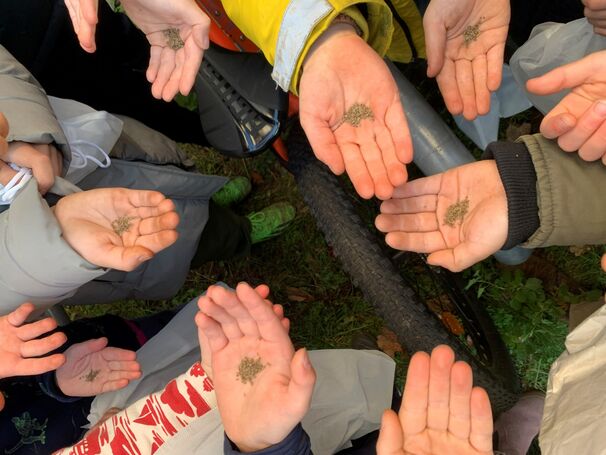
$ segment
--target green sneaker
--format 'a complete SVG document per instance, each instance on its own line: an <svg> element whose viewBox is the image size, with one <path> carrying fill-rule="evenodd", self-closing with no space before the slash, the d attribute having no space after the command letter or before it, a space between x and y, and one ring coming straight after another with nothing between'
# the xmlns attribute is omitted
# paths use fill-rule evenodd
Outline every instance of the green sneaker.
<svg viewBox="0 0 606 455"><path fill-rule="evenodd" d="M295 217L296 213L295 208L291 205L284 202L280 202L269 206L258 212L254 212L247 215L252 227L251 232L251 242L254 244L279 236Z"/></svg>
<svg viewBox="0 0 606 455"><path fill-rule="evenodd" d="M242 175L229 180L223 187L212 196L213 201L220 206L227 207L238 203L245 199L246 196L250 193L252 188L250 180Z"/></svg>

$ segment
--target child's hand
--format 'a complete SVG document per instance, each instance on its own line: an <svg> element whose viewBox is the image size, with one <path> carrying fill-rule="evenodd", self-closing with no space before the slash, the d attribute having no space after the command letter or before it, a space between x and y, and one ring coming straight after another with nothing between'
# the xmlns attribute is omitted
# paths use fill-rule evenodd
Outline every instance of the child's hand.
<svg viewBox="0 0 606 455"><path fill-rule="evenodd" d="M63 167L63 155L53 145L47 144L32 144L20 141L16 141L9 144L5 154L1 156L2 160L8 163L13 163L21 167L31 169L33 175L37 180L40 193L44 195L53 185L56 177L61 175Z"/></svg>
<svg viewBox="0 0 606 455"><path fill-rule="evenodd" d="M281 442L301 420L308 410L315 382L315 373L311 365L306 351L302 349L295 353L285 324L262 296L246 283L240 283L235 292L218 286L212 286L199 302L201 310L196 317L197 326L206 334L208 348L212 353L213 381L226 434L244 453L263 449Z"/></svg>
<svg viewBox="0 0 606 455"><path fill-rule="evenodd" d="M0 317L0 379L15 376L25 376L41 374L57 369L64 363L65 357L61 354L45 355L58 348L66 342L65 334L58 332L43 338L38 338L46 333L55 329L57 325L54 319L48 318L31 323L24 323L34 310L34 306L30 303L25 303L12 312L5 316Z"/></svg>
<svg viewBox="0 0 606 455"><path fill-rule="evenodd" d="M140 367L136 359L136 352L107 346L108 338L100 338L81 343L75 344L65 351L66 363L56 371L56 380L59 387L65 395L79 397L93 396L103 393L120 389L128 385L131 380L138 379L141 375Z"/></svg>
<svg viewBox="0 0 606 455"><path fill-rule="evenodd" d="M54 213L63 231L63 237L74 250L88 261L100 267L131 271L177 240L178 235L176 231L179 219L173 202L167 199L160 193L155 191L133 190L121 188L107 188L86 191L69 195L61 199L54 208Z"/></svg>

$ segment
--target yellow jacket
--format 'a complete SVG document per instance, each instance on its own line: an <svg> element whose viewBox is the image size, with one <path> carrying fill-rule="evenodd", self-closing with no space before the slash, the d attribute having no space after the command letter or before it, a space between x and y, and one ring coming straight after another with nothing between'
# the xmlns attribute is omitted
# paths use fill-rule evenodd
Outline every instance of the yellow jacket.
<svg viewBox="0 0 606 455"><path fill-rule="evenodd" d="M268 60L275 67L272 76L281 88L296 93L303 60L312 45L338 14L343 13L354 19L362 31L364 39L381 55L400 62L408 62L417 57L425 57L425 45L421 16L413 0L222 0L222 4L232 21L261 49Z"/></svg>

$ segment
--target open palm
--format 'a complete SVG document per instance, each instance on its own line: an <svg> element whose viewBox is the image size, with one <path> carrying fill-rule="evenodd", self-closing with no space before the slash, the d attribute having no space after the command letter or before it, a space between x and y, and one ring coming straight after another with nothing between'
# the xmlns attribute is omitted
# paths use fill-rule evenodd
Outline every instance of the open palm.
<svg viewBox="0 0 606 455"><path fill-rule="evenodd" d="M66 359L65 364L55 371L57 384L63 393L69 396L80 397L93 396L125 387L132 380L139 378L141 374L140 367L137 361L135 352L113 347L107 347L108 338L100 338L76 344L67 349L64 354Z"/></svg>
<svg viewBox="0 0 606 455"><path fill-rule="evenodd" d="M469 120L487 113L490 107L490 92L495 91L501 85L502 67L510 17L510 0L431 0L424 17L424 24L428 64L428 76L436 78L448 110L453 114L462 114Z"/></svg>
<svg viewBox="0 0 606 455"><path fill-rule="evenodd" d="M55 215L62 229L64 238L75 251L88 261L100 267L131 271L163 249L174 243L177 238L176 228L179 221L173 202L165 198L161 193L153 191L132 190L121 188L91 190L73 194L62 198L54 208Z"/></svg>
<svg viewBox="0 0 606 455"><path fill-rule="evenodd" d="M146 36L150 44L150 59L147 75L148 80L152 85L152 93L154 97L168 101L172 100L178 91L187 96L193 86L197 72L202 61L204 50L208 48L210 21L193 0L172 0L168 2L160 0L121 0L120 4L130 19ZM73 26L83 49L89 52L94 52L96 48L94 35L97 21L98 0L65 0ZM164 31L176 29L180 38L178 46L171 45L170 40Z"/></svg>
<svg viewBox="0 0 606 455"><path fill-rule="evenodd" d="M300 421L309 407L315 378L305 350L295 352L286 328L276 313L256 291L245 283L240 283L235 292L218 286L211 287L198 303L201 311L196 318L200 330L205 333L212 356L213 379L219 408L227 435L243 451L249 452L262 449L281 442ZM252 373L251 364L260 369L257 374ZM242 366L248 362L248 370Z"/></svg>
<svg viewBox="0 0 606 455"><path fill-rule="evenodd" d="M488 396L482 388L473 388L473 377L471 367L464 362L454 362L454 353L448 346L442 345L435 348L430 356L423 352L416 353L410 361L402 404L398 415L392 410L384 412L377 448L377 455L492 455L492 414Z"/></svg>
<svg viewBox="0 0 606 455"><path fill-rule="evenodd" d="M559 147L568 152L578 151L580 157L587 161L593 161L601 159L606 164L606 89L606 51L600 51L589 55L582 59L557 68L540 77L528 81L527 87L530 92L540 95L546 95L560 92L565 89L572 89L545 117L541 124L541 133L548 138L557 139Z"/></svg>
<svg viewBox="0 0 606 455"><path fill-rule="evenodd" d="M337 175L346 171L356 190L362 197L369 198L374 195L384 200L390 197L395 187L404 183L407 178L405 164L412 161L412 144L396 84L387 66L374 50L351 30L340 32L321 38L306 60L300 84L300 114L301 124L318 159L327 165ZM358 103L368 106L372 111L374 119L361 121L359 128L343 121L345 113L354 105Z"/></svg>
<svg viewBox="0 0 606 455"><path fill-rule="evenodd" d="M438 265L453 271L460 271L484 259L500 249L506 241L508 230L508 220L506 195L495 162L490 159L458 167L441 174L415 180L401 187L397 188L392 199L381 203L381 213L376 220L376 225L379 230L386 233L386 242L392 247L400 250L424 253L429 253L428 262L433 265ZM457 217L452 209L454 204L459 205L459 212L465 212L463 217Z"/></svg>

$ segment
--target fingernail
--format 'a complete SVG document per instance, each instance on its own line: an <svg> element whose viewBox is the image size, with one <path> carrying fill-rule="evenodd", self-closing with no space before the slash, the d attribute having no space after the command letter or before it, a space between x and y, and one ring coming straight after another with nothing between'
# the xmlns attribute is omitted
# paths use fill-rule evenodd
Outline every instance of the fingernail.
<svg viewBox="0 0 606 455"><path fill-rule="evenodd" d="M307 370L310 370L311 368L311 363L309 358L307 349L306 348L302 348L304 349L303 360L302 358L303 363L303 367Z"/></svg>
<svg viewBox="0 0 606 455"><path fill-rule="evenodd" d="M570 121L569 117L562 117L559 119L560 129L563 130L567 130L573 126L572 122Z"/></svg>
<svg viewBox="0 0 606 455"><path fill-rule="evenodd" d="M606 102L602 101L597 102L594 107L594 112L598 115L602 117L606 117Z"/></svg>

